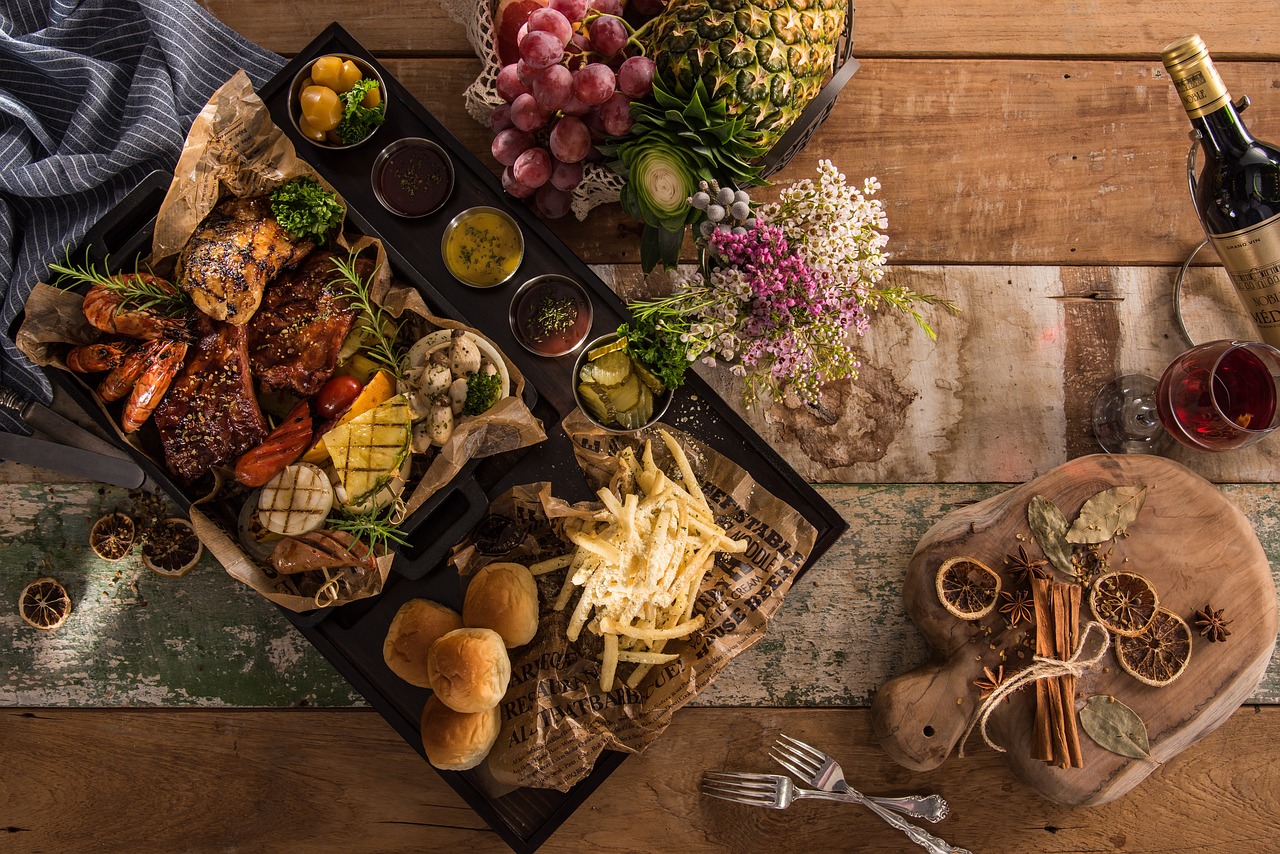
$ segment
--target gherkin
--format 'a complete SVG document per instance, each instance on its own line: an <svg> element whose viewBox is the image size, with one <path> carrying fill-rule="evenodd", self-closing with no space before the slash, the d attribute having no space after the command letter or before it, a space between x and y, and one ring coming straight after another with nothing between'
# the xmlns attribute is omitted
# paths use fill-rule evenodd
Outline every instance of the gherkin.
<svg viewBox="0 0 1280 854"><path fill-rule="evenodd" d="M711 102L724 101L730 117L743 117L760 133L759 144L767 150L786 131L821 88L824 79L830 71L844 23L848 0L670 0L665 11L647 24L638 34L647 54L656 62L656 76L667 91L682 101L691 97L700 79Z"/></svg>

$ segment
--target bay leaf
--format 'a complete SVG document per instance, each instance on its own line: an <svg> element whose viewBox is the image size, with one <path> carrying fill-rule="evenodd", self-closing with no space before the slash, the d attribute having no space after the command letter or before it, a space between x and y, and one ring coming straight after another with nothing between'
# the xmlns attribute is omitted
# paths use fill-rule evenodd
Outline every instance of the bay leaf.
<svg viewBox="0 0 1280 854"><path fill-rule="evenodd" d="M1029 525L1034 539L1054 567L1069 577L1075 578L1075 570L1071 560L1071 548L1066 537L1069 525L1064 515L1053 501L1041 495L1035 495L1030 499L1027 512Z"/></svg>
<svg viewBox="0 0 1280 854"><path fill-rule="evenodd" d="M1147 730L1139 715L1123 703L1108 695L1095 695L1088 698L1079 713L1080 723L1088 735L1103 748L1118 755L1138 759L1152 759Z"/></svg>
<svg viewBox="0 0 1280 854"><path fill-rule="evenodd" d="M1086 501L1066 536L1069 542L1079 544L1098 544L1112 539L1118 534L1122 534L1136 518L1144 503L1147 491L1147 486L1120 486L1101 491Z"/></svg>

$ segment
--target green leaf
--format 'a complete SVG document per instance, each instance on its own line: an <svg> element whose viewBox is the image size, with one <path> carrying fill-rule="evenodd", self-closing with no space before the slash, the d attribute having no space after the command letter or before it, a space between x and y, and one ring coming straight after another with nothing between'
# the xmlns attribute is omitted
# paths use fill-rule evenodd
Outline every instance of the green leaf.
<svg viewBox="0 0 1280 854"><path fill-rule="evenodd" d="M1032 497L1028 505L1028 522L1034 539L1053 566L1065 575L1074 579L1076 572L1071 560L1071 548L1066 538L1069 523L1055 503L1044 496L1037 495Z"/></svg>
<svg viewBox="0 0 1280 854"><path fill-rule="evenodd" d="M1115 754L1131 758L1152 760L1147 729L1139 715L1123 703L1108 695L1095 695L1088 698L1078 714L1082 727L1091 738L1103 748Z"/></svg>
<svg viewBox="0 0 1280 854"><path fill-rule="evenodd" d="M1129 525L1133 523L1145 502L1147 488L1143 486L1123 486L1108 489L1098 493L1086 501L1065 537L1069 542L1079 544L1095 544L1104 542L1124 533Z"/></svg>

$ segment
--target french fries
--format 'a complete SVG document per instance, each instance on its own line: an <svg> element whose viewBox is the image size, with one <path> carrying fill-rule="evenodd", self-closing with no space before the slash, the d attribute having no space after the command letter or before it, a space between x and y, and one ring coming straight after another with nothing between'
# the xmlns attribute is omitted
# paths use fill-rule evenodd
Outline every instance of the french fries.
<svg viewBox="0 0 1280 854"><path fill-rule="evenodd" d="M651 668L679 657L663 650L669 641L689 636L704 625L703 617L692 612L703 577L710 570L717 552L743 553L747 540L731 538L718 526L682 447L668 432L660 430L661 438L674 457L681 480L671 479L655 464L650 443L646 442L639 460L629 449L621 454L610 488L597 492L604 508L566 531L575 548L571 554L536 563L534 571L548 572L563 567L567 569L565 582L552 607L564 611L576 590L581 592L566 629L569 641L577 641L583 628L603 638L600 684L604 691L612 690L619 663L635 663L626 683L634 688Z"/></svg>

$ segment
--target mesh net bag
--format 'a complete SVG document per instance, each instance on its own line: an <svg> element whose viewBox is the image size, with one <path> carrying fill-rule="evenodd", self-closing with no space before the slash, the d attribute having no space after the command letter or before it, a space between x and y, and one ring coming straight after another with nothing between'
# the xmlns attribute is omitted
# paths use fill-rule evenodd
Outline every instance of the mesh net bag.
<svg viewBox="0 0 1280 854"><path fill-rule="evenodd" d="M488 128L492 110L504 102L496 91L496 81L500 66L497 58L493 21L495 0L442 0L442 6L451 18L465 26L469 42L482 63L481 73L463 94L468 113L478 122ZM597 163L584 163L583 179L573 193L572 211L579 220L585 219L589 211L599 205L618 201L625 181L611 170Z"/></svg>

